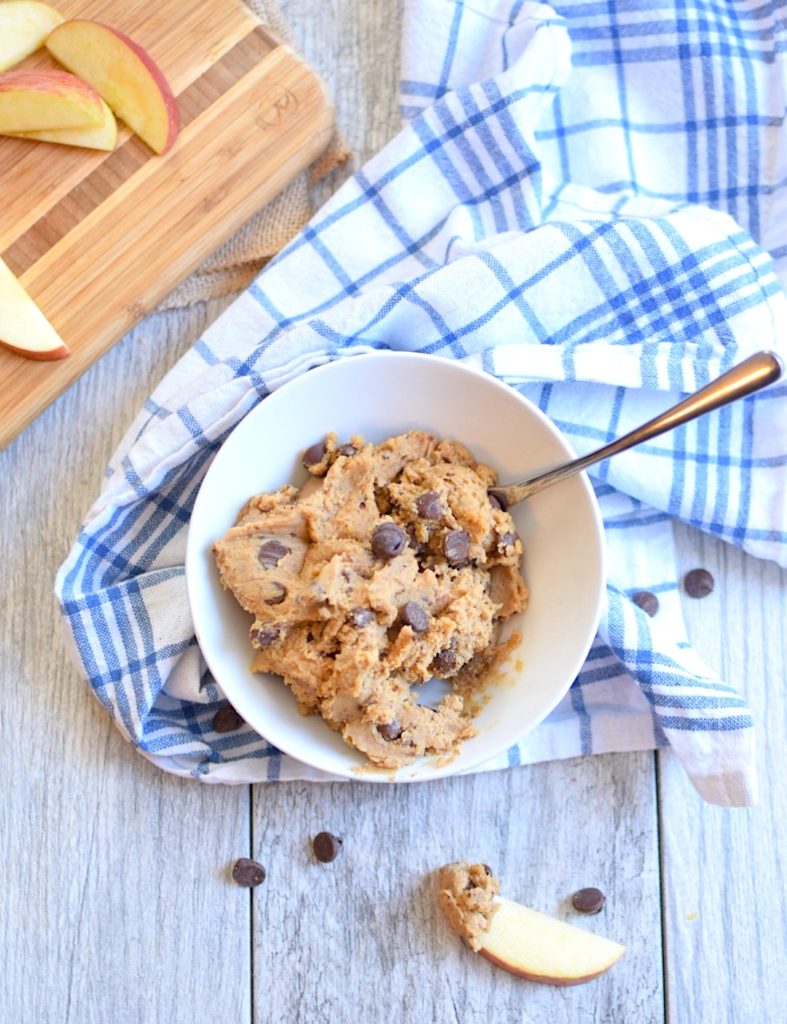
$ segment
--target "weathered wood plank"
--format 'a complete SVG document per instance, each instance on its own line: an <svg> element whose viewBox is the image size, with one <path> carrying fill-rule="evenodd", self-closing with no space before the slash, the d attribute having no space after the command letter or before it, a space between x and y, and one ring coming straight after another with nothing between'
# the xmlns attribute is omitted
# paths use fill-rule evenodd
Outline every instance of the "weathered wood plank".
<svg viewBox="0 0 787 1024"><path fill-rule="evenodd" d="M144 1021L148 1024L189 1024L210 1008L216 1019L241 1022L250 1019L249 898L226 879L226 864L249 849L248 790L207 787L165 775L129 749L62 655L59 614L52 593L54 575L99 487L104 465L132 416L165 368L184 350L219 304L183 315L152 317L0 455L0 498L4 585L0 599L0 675L4 693L0 711L0 774L3 780L0 850L4 881L0 927L0 1019L41 1024L106 1024L111 1021Z"/></svg>
<svg viewBox="0 0 787 1024"><path fill-rule="evenodd" d="M672 755L660 754L659 777L663 868L665 883L665 933L668 986L668 1018L673 1024L775 1022L787 1019L784 972L787 943L787 816L787 774L783 768L787 742L787 633L787 575L771 563L759 562L722 543L683 527L677 529L682 571L700 566L710 570L718 583L713 594L702 600L683 599L690 636L709 664L727 680L744 688L752 705L758 732L759 805L753 810L730 810L703 805Z"/></svg>
<svg viewBox="0 0 787 1024"><path fill-rule="evenodd" d="M332 1022L388 1024L391 1020L467 1024L551 1024L556 1020L617 1024L628 1020L644 1024L663 1021L659 891L653 754L599 756L419 785L281 784L254 787L254 849L268 870L268 881L254 893L254 1024ZM471 953L446 927L435 905L433 872L445 862L464 858L483 860L501 875L504 894L627 944L628 952L610 973L585 986L563 989L535 984L511 976ZM607 893L607 905L600 915L588 919L571 910L570 893L586 885L597 885ZM310 849L310 838L325 829L344 838L340 855L331 865L317 862Z"/></svg>

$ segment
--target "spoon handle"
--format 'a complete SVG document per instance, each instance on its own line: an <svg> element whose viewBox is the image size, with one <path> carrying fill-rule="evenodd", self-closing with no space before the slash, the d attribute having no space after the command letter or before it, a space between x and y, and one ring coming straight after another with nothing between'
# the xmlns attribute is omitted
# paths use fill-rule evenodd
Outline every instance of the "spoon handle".
<svg viewBox="0 0 787 1024"><path fill-rule="evenodd" d="M761 351L748 358L676 405L628 433L597 450L556 468L509 486L493 488L495 492L504 497L508 505L512 505L603 460L659 435L740 398L745 397L778 380L783 371L782 363L776 355L768 351Z"/></svg>

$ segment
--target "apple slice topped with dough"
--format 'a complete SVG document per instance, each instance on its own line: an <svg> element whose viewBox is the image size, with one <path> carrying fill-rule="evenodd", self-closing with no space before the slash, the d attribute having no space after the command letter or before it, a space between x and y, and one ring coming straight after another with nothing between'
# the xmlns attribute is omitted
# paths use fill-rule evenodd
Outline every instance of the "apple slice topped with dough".
<svg viewBox="0 0 787 1024"><path fill-rule="evenodd" d="M28 294L5 263L0 258L0 345L20 355L37 360L51 360L63 358L69 355L69 350L32 298Z"/></svg>
<svg viewBox="0 0 787 1024"><path fill-rule="evenodd" d="M498 895L499 883L486 865L457 862L443 867L438 874L438 904L451 925L471 948L499 967L528 980L560 986L576 985L592 980L609 970L626 951L623 945L566 923Z"/></svg>
<svg viewBox="0 0 787 1024"><path fill-rule="evenodd" d="M52 7L45 3L34 0L6 0L0 4L0 73L12 67L41 47L52 30L65 19Z"/></svg>
<svg viewBox="0 0 787 1024"><path fill-rule="evenodd" d="M497 897L496 910L487 931L478 936L480 954L492 962L510 972L530 980L560 986L576 985L592 980L609 970L625 952L625 947L611 940L568 924L508 899Z"/></svg>
<svg viewBox="0 0 787 1024"><path fill-rule="evenodd" d="M178 133L179 123L176 101L162 71L146 51L126 35L116 29L91 20L75 19L61 23L47 38L46 47L58 62L93 86L118 117L122 120L157 153L161 154L170 149Z"/></svg>

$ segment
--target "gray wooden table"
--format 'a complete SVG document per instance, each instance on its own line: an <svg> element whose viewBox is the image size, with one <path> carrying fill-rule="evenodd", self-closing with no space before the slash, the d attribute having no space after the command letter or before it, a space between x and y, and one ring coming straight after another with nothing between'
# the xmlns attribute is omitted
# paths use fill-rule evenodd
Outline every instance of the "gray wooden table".
<svg viewBox="0 0 787 1024"><path fill-rule="evenodd" d="M230 1024L422 1024L590 1021L608 1024L777 1024L787 1020L785 987L787 836L785 574L686 528L677 529L681 570L705 565L719 582L712 596L685 605L692 639L711 665L747 691L757 720L761 802L753 811L725 810L703 805L670 753L601 756L409 787L279 784L229 788L176 779L153 768L123 742L63 656L52 581L99 486L105 462L146 395L225 304L217 303L148 318L0 455L4 587L0 601L0 776L1 782L0 1021L16 1024L221 1021ZM581 885L599 885L608 895L606 910L585 924L629 945L627 955L608 975L586 986L561 990L519 981L474 956L446 933L434 911L429 873L445 861L465 856L482 858L502 873L506 893L554 914L566 913L566 898ZM301 46L332 87L346 134L361 157L376 150L397 130L398 10L384 0L292 0L284 6ZM260 858L269 872L264 886L249 893L230 882L227 866L242 855ZM309 838L323 828L344 836L342 856L330 866L310 857Z"/></svg>

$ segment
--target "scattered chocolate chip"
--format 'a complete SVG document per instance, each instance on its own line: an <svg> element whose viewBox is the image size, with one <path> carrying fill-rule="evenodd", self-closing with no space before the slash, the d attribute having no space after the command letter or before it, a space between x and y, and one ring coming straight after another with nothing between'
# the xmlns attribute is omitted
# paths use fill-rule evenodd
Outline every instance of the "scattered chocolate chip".
<svg viewBox="0 0 787 1024"><path fill-rule="evenodd" d="M312 841L313 850L316 858L321 862L326 863L332 862L337 856L340 851L343 839L328 832L323 831L317 834Z"/></svg>
<svg viewBox="0 0 787 1024"><path fill-rule="evenodd" d="M572 904L577 911L588 914L596 914L601 911L605 903L605 896L603 892L597 888L591 887L580 889L572 895L571 900Z"/></svg>
<svg viewBox="0 0 787 1024"><path fill-rule="evenodd" d="M290 548L277 540L268 540L261 545L258 554L258 559L264 568L268 569L276 566L281 559L290 553Z"/></svg>
<svg viewBox="0 0 787 1024"><path fill-rule="evenodd" d="M268 646L274 642L279 638L279 630L277 626L266 625L258 628L252 628L250 631L250 639L261 647Z"/></svg>
<svg viewBox="0 0 787 1024"><path fill-rule="evenodd" d="M652 617L656 614L659 608L659 601L657 596L651 592L645 591L641 591L632 595L632 602L636 605L648 615Z"/></svg>
<svg viewBox="0 0 787 1024"><path fill-rule="evenodd" d="M383 522L375 528L372 535L371 546L373 552L376 556L385 560L389 560L402 553L406 547L408 539L404 530L393 522Z"/></svg>
<svg viewBox="0 0 787 1024"><path fill-rule="evenodd" d="M429 623L429 615L423 607L414 601L408 601L403 606L401 612L401 619L404 624L410 626L415 633L423 633L428 629Z"/></svg>
<svg viewBox="0 0 787 1024"><path fill-rule="evenodd" d="M265 880L266 874L264 867L256 861L248 858L240 858L235 863L232 869L232 876L238 885L251 888L258 886Z"/></svg>
<svg viewBox="0 0 787 1024"><path fill-rule="evenodd" d="M362 608L356 608L349 614L354 626L361 628L372 623L375 619L375 615L370 609Z"/></svg>
<svg viewBox="0 0 787 1024"><path fill-rule="evenodd" d="M283 602L287 595L287 588L282 584L276 581L266 581L263 585L262 589L264 602L269 605L277 605Z"/></svg>
<svg viewBox="0 0 787 1024"><path fill-rule="evenodd" d="M325 445L324 441L320 441L305 450L302 457L303 464L307 468L319 464L322 460L325 454Z"/></svg>
<svg viewBox="0 0 787 1024"><path fill-rule="evenodd" d="M508 510L508 504L502 492L494 491L489 491L488 494L489 501L492 506L504 512Z"/></svg>
<svg viewBox="0 0 787 1024"><path fill-rule="evenodd" d="M482 866L487 876L492 876L492 871L490 867L490 866L483 862Z"/></svg>
<svg viewBox="0 0 787 1024"><path fill-rule="evenodd" d="M498 548L503 549L515 546L517 539L517 534L510 532L505 532L498 537Z"/></svg>
<svg viewBox="0 0 787 1024"><path fill-rule="evenodd" d="M241 727L244 723L243 719L231 705L227 705L216 712L212 721L213 729L218 733L227 733L235 730Z"/></svg>
<svg viewBox="0 0 787 1024"><path fill-rule="evenodd" d="M400 723L395 719L388 723L378 725L377 728L378 732L383 739L387 741L392 741L398 739L402 733L402 729Z"/></svg>
<svg viewBox="0 0 787 1024"><path fill-rule="evenodd" d="M442 676L455 668L457 659L454 651L449 648L441 651L436 655L429 669L437 676Z"/></svg>
<svg viewBox="0 0 787 1024"><path fill-rule="evenodd" d="M354 456L357 452L356 448L351 444L347 443L342 445L337 449L338 453L343 456L350 457Z"/></svg>
<svg viewBox="0 0 787 1024"><path fill-rule="evenodd" d="M443 552L449 564L454 567L461 567L467 563L470 551L470 538L468 533L463 530L451 530L446 533L443 542Z"/></svg>
<svg viewBox="0 0 787 1024"><path fill-rule="evenodd" d="M707 596L713 591L715 584L714 578L710 572L699 567L688 572L684 578L683 583L685 592L692 598L702 598Z"/></svg>
<svg viewBox="0 0 787 1024"><path fill-rule="evenodd" d="M415 503L418 514L421 518L429 520L436 520L440 518L442 514L442 506L440 501L439 494L435 491L429 491L422 494L417 497Z"/></svg>

